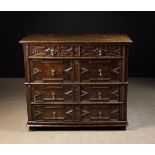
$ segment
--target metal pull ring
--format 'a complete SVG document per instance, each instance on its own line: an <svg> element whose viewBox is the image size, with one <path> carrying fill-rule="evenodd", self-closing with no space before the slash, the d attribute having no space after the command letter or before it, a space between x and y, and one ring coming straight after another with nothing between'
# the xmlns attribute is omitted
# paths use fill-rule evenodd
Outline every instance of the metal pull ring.
<svg viewBox="0 0 155 155"><path fill-rule="evenodd" d="M102 111L99 111L99 119L102 119Z"/></svg>
<svg viewBox="0 0 155 155"><path fill-rule="evenodd" d="M102 50L100 48L98 51L99 56L102 56Z"/></svg>
<svg viewBox="0 0 155 155"><path fill-rule="evenodd" d="M55 76L55 70L53 69L51 69L51 72L52 76Z"/></svg>
<svg viewBox="0 0 155 155"><path fill-rule="evenodd" d="M102 76L102 69L98 69L99 75Z"/></svg>
<svg viewBox="0 0 155 155"><path fill-rule="evenodd" d="M101 92L98 92L98 97L100 100L101 96Z"/></svg>
<svg viewBox="0 0 155 155"><path fill-rule="evenodd" d="M54 100L55 96L55 92L52 92L52 97Z"/></svg>
<svg viewBox="0 0 155 155"><path fill-rule="evenodd" d="M52 111L53 119L56 119L56 112L54 111L53 113Z"/></svg>

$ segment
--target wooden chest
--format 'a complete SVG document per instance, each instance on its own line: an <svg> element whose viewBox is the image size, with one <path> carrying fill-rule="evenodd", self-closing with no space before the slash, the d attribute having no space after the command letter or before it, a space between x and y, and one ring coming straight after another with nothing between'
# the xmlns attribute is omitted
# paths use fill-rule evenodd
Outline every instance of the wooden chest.
<svg viewBox="0 0 155 155"><path fill-rule="evenodd" d="M104 35L98 34L66 35L62 35L30 35L22 39L20 42L23 46L24 51L25 73L25 82L27 103L28 119L28 124L29 128L46 127L121 127L122 129L126 129L127 121L127 86L128 84L127 79L128 51L128 47L132 42L127 35Z"/></svg>

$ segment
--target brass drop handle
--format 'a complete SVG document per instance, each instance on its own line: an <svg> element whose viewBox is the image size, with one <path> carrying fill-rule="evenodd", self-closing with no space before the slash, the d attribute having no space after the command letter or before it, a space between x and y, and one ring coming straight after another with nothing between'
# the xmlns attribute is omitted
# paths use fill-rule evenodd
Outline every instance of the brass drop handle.
<svg viewBox="0 0 155 155"><path fill-rule="evenodd" d="M101 96L101 92L98 92L98 97L100 100Z"/></svg>
<svg viewBox="0 0 155 155"><path fill-rule="evenodd" d="M54 100L55 96L55 92L52 92L52 97Z"/></svg>
<svg viewBox="0 0 155 155"><path fill-rule="evenodd" d="M102 111L99 111L99 117L101 120L102 116Z"/></svg>
<svg viewBox="0 0 155 155"><path fill-rule="evenodd" d="M53 115L54 120L56 117L56 112L55 111L52 113Z"/></svg>
<svg viewBox="0 0 155 155"><path fill-rule="evenodd" d="M98 51L99 56L102 56L102 50L100 48Z"/></svg>
<svg viewBox="0 0 155 155"><path fill-rule="evenodd" d="M98 69L99 75L102 76L102 69Z"/></svg>
<svg viewBox="0 0 155 155"><path fill-rule="evenodd" d="M51 73L53 77L55 74L55 70L53 69L51 69Z"/></svg>
<svg viewBox="0 0 155 155"><path fill-rule="evenodd" d="M75 47L74 50L76 52L78 52L79 48L78 50L78 47Z"/></svg>
<svg viewBox="0 0 155 155"><path fill-rule="evenodd" d="M52 49L49 51L51 52L51 56L54 56L55 55L55 51L56 50Z"/></svg>

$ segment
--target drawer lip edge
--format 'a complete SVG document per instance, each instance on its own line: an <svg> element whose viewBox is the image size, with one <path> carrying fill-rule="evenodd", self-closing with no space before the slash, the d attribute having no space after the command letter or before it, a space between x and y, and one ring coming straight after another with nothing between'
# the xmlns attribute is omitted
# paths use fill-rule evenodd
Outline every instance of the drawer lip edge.
<svg viewBox="0 0 155 155"><path fill-rule="evenodd" d="M128 82L105 82L91 83L56 83L58 82L49 83L37 82L39 83L35 82L25 82L24 85L128 85Z"/></svg>
<svg viewBox="0 0 155 155"><path fill-rule="evenodd" d="M102 60L107 59L124 59L124 57L123 56L119 56L107 57L79 57L81 56L77 57L38 57L30 56L27 58L32 59L50 59L48 60L52 59L50 60L57 59L102 59L100 60L104 59Z"/></svg>
<svg viewBox="0 0 155 155"><path fill-rule="evenodd" d="M105 126L116 126L123 125L121 126L128 125L128 121L109 121L105 122L107 121L100 123L95 123L97 124L91 123L86 123L88 124L84 123L79 123L79 125L76 121L75 124L71 124L66 122L58 124L58 123L43 122L29 121L27 122L27 126L34 126L32 125L41 126L45 126L50 125L51 127L55 125L58 126L64 125L75 126L85 126L89 125L98 126L100 125Z"/></svg>
<svg viewBox="0 0 155 155"><path fill-rule="evenodd" d="M38 106L51 105L120 105L124 103L125 102L111 102L109 103L110 102L100 103L95 102L91 103L75 103L77 102L73 103L50 103L52 104L48 103L39 103L31 102L32 107L33 106L38 105Z"/></svg>

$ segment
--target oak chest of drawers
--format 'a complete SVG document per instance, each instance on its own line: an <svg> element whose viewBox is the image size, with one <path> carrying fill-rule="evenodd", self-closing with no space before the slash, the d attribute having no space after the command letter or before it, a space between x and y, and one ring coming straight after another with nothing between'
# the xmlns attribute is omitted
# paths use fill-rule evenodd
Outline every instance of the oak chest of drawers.
<svg viewBox="0 0 155 155"><path fill-rule="evenodd" d="M133 43L127 35L100 35L102 34L62 35L58 35L30 35L22 39L20 42L23 46L24 52L25 74L25 82L27 103L28 119L27 125L31 128L44 127L121 127L125 130L127 123L127 84L128 86L127 77L128 53L129 44Z"/></svg>

